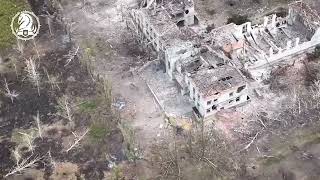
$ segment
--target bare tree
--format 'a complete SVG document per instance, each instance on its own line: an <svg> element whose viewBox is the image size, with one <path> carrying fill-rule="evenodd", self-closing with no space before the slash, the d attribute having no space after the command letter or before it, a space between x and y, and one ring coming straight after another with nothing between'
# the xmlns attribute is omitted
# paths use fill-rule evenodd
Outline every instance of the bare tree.
<svg viewBox="0 0 320 180"><path fill-rule="evenodd" d="M48 157L51 165L55 168L56 167L56 163L51 154L51 150L49 150L48 153Z"/></svg>
<svg viewBox="0 0 320 180"><path fill-rule="evenodd" d="M19 40L17 37L17 49L22 55L24 51L24 45L22 40Z"/></svg>
<svg viewBox="0 0 320 180"><path fill-rule="evenodd" d="M37 55L39 62L40 60L40 53L39 53L37 45L35 39L32 40L34 47L34 49Z"/></svg>
<svg viewBox="0 0 320 180"><path fill-rule="evenodd" d="M46 68L43 68L43 69L46 74L48 79L48 83L51 85L51 89L54 90L56 87L59 91L60 89L60 88L58 84L62 82L59 82L57 77L51 76L49 74Z"/></svg>
<svg viewBox="0 0 320 180"><path fill-rule="evenodd" d="M20 154L19 149L20 148L16 147L13 152L13 155L16 162L17 167L21 159L21 155Z"/></svg>
<svg viewBox="0 0 320 180"><path fill-rule="evenodd" d="M256 134L252 139L244 148L240 150L240 152L243 151L247 150L249 147L250 149L250 147L257 138L260 132L257 132Z"/></svg>
<svg viewBox="0 0 320 180"><path fill-rule="evenodd" d="M16 173L22 172L23 171L28 168L32 167L42 158L38 157L34 157L34 155L33 154L28 157L29 158L23 159L21 161L21 156L18 151L15 151L14 154L16 162L16 166L8 173L3 177L7 177Z"/></svg>
<svg viewBox="0 0 320 180"><path fill-rule="evenodd" d="M17 132L23 136L23 140L27 145L29 149L29 151L30 151L34 152L33 151L36 146L34 145L34 141L36 137L35 135L34 137L34 135L21 132Z"/></svg>
<svg viewBox="0 0 320 180"><path fill-rule="evenodd" d="M27 75L31 82L37 87L39 96L40 96L40 74L38 72L38 66L35 61L31 58L26 60L26 67Z"/></svg>
<svg viewBox="0 0 320 180"><path fill-rule="evenodd" d="M83 135L78 136L80 135L78 135L74 132L72 132L75 138L75 140L73 144L65 151L68 152L72 149L77 146L79 146L79 143L85 136L89 131L91 129L89 129L85 130L82 134Z"/></svg>
<svg viewBox="0 0 320 180"><path fill-rule="evenodd" d="M315 99L320 99L320 80L316 81L313 85L312 93L312 97Z"/></svg>
<svg viewBox="0 0 320 180"><path fill-rule="evenodd" d="M15 70L16 78L18 78L18 69L16 63L17 62L13 62L14 70Z"/></svg>
<svg viewBox="0 0 320 180"><path fill-rule="evenodd" d="M54 14L52 15L47 11L46 10L46 15L40 15L40 16L45 18L49 29L50 36L52 36L53 35L52 26L53 19L55 18Z"/></svg>
<svg viewBox="0 0 320 180"><path fill-rule="evenodd" d="M59 108L61 111L61 113L59 115L69 120L69 122L73 122L73 118L72 107L70 103L69 98L67 96L63 96L63 97L59 99L58 104Z"/></svg>
<svg viewBox="0 0 320 180"><path fill-rule="evenodd" d="M9 88L9 86L5 78L4 82L5 80L5 92L6 90L5 96L9 97L9 99L10 97L12 104L15 97L16 99L19 95L19 93L18 93L14 90L11 91Z"/></svg>
<svg viewBox="0 0 320 180"><path fill-rule="evenodd" d="M63 57L66 57L67 58L66 63L64 66L67 66L75 57L78 53L79 49L79 45L76 49L72 49L71 52L70 50L68 54Z"/></svg>
<svg viewBox="0 0 320 180"><path fill-rule="evenodd" d="M38 115L34 117L35 120L37 124L38 132L40 138L42 138L42 132L40 119L39 112L38 110L37 114Z"/></svg>

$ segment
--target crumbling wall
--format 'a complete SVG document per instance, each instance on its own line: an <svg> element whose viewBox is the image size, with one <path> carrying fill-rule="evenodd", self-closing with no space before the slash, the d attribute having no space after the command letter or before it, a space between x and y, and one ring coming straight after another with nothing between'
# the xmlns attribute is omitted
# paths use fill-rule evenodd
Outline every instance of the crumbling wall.
<svg viewBox="0 0 320 180"><path fill-rule="evenodd" d="M177 40L174 41L177 42L172 44L176 44L176 46L168 47L166 48L165 53L166 71L172 80L173 79L175 78L173 74L174 72L178 72L176 68L176 62L181 59L185 59L197 53L197 49L194 48L192 43L187 41L188 42L184 42Z"/></svg>
<svg viewBox="0 0 320 180"><path fill-rule="evenodd" d="M143 35L142 37L146 38L157 52L162 51L164 50L163 44L160 40L160 34L153 26L148 20L145 16L145 14L137 10L132 10L132 12L130 13L134 24L136 33L138 34L142 33Z"/></svg>
<svg viewBox="0 0 320 180"><path fill-rule="evenodd" d="M221 92L220 93L215 95L201 100L200 104L200 108L199 110L204 117L207 117L213 115L219 111L219 110L226 109L239 105L246 102L251 99L248 96L248 86L249 85L245 84L244 85L238 86L228 90Z"/></svg>
<svg viewBox="0 0 320 180"><path fill-rule="evenodd" d="M195 12L194 5L192 1L193 0L185 0L184 21L184 25L187 26L194 25L195 23Z"/></svg>

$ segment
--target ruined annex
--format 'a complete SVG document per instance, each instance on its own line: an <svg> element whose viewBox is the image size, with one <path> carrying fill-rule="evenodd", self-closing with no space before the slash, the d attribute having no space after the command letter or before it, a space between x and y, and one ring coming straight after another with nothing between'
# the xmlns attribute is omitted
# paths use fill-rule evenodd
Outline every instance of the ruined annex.
<svg viewBox="0 0 320 180"><path fill-rule="evenodd" d="M289 9L285 15L270 14L256 23L248 22L238 25L231 23L220 27L210 28L197 14L192 0L161 1L157 0L142 1L142 8L130 10L130 27L137 35L141 41L151 46L157 52L159 64L170 79L175 82L179 89L181 96L188 96L193 105L193 111L197 118L205 118L210 117L220 110L250 103L249 91L253 91L257 85L268 78L272 70L279 65L293 63L292 58L313 51L320 43L320 16L303 2L294 2L288 5Z"/></svg>

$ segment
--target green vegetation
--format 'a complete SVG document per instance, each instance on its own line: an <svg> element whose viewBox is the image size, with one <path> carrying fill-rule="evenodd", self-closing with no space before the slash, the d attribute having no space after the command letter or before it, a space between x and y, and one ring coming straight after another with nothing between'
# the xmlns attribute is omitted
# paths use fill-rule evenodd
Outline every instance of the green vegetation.
<svg viewBox="0 0 320 180"><path fill-rule="evenodd" d="M127 157L129 161L136 163L137 160L141 158L141 153L137 143L135 140L135 133L133 129L129 124L123 122L119 124L119 128L124 138L124 143L126 148L125 151L126 157Z"/></svg>
<svg viewBox="0 0 320 180"><path fill-rule="evenodd" d="M84 112L91 112L95 110L98 106L96 101L92 100L91 101L87 101L79 105L80 110Z"/></svg>
<svg viewBox="0 0 320 180"><path fill-rule="evenodd" d="M114 180L121 180L126 179L124 177L122 168L115 166L117 167L112 168L112 175L111 179Z"/></svg>
<svg viewBox="0 0 320 180"><path fill-rule="evenodd" d="M101 142L109 133L108 129L103 126L105 125L101 124L92 124L90 130L89 135L91 139L95 142Z"/></svg>
<svg viewBox="0 0 320 180"><path fill-rule="evenodd" d="M3 49L7 48L14 44L16 42L15 38L16 37L12 34L10 25L12 19L15 15L17 13L21 11L30 9L26 1L27 0L0 0L0 50Z"/></svg>
<svg viewBox="0 0 320 180"><path fill-rule="evenodd" d="M105 78L103 78L99 81L98 86L98 92L99 100L100 98L103 102L105 108L109 111L111 111L112 103L112 86L110 81Z"/></svg>
<svg viewBox="0 0 320 180"><path fill-rule="evenodd" d="M276 156L264 157L262 157L263 162L261 163L265 166L271 166L269 165L280 163L284 158L285 160L285 156L281 154L280 154Z"/></svg>

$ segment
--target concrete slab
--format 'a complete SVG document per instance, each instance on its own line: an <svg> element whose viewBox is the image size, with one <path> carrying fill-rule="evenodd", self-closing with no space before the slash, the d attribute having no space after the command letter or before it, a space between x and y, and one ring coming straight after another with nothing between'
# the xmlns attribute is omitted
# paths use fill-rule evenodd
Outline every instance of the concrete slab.
<svg viewBox="0 0 320 180"><path fill-rule="evenodd" d="M192 114L192 104L187 96L182 96L179 92L175 82L170 79L169 76L160 69L158 64L155 62L146 68L141 72L141 76L146 82L162 109L169 115L177 117L190 117Z"/></svg>

